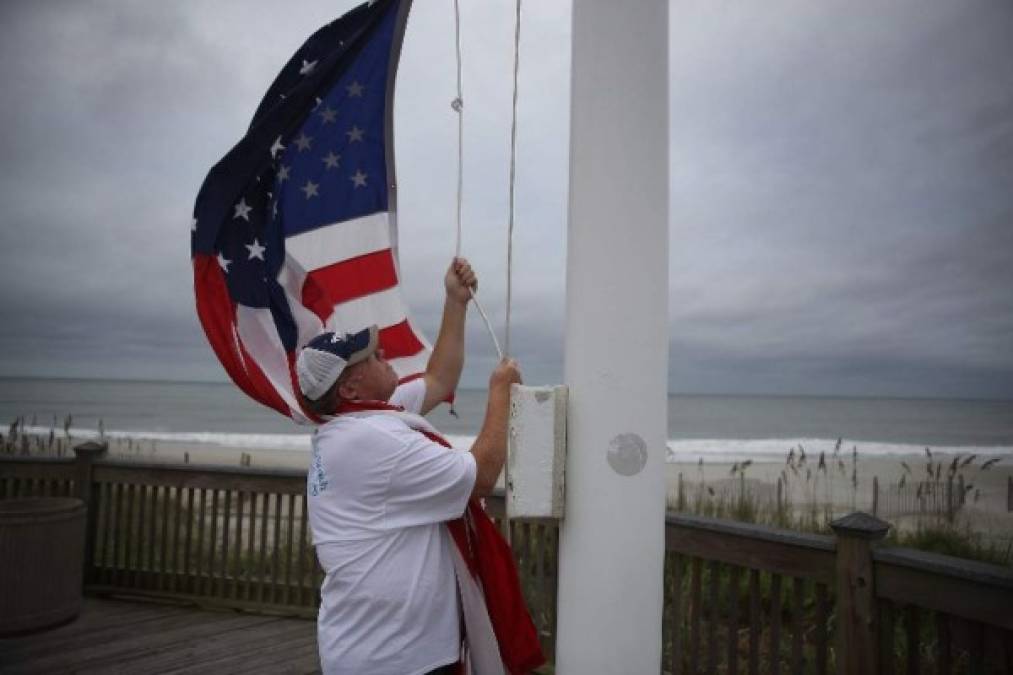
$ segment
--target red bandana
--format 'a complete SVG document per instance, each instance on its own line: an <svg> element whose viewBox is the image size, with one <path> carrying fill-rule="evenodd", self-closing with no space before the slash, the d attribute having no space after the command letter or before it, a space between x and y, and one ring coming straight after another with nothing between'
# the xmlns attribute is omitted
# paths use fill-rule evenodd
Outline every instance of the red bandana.
<svg viewBox="0 0 1013 675"><path fill-rule="evenodd" d="M376 410L382 410L400 412L404 412L403 406L392 405L384 401L372 400L355 400L353 401L341 399L335 412L335 414Z"/></svg>

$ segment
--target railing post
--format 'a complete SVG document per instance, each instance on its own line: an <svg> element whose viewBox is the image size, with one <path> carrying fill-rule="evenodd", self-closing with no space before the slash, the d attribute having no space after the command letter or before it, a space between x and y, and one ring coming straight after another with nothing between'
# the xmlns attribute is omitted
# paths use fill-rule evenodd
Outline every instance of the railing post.
<svg viewBox="0 0 1013 675"><path fill-rule="evenodd" d="M108 448L107 443L103 442L88 441L73 447L76 458L75 495L86 504L86 528L83 563L83 578L85 584L89 583L92 577L98 510L98 500L92 488L93 461L104 454Z"/></svg>
<svg viewBox="0 0 1013 675"><path fill-rule="evenodd" d="M872 547L885 536L890 525L868 514L856 512L833 521L831 526L837 538L836 546L837 630L837 675L875 675L879 672L876 615L876 598L874 586Z"/></svg>

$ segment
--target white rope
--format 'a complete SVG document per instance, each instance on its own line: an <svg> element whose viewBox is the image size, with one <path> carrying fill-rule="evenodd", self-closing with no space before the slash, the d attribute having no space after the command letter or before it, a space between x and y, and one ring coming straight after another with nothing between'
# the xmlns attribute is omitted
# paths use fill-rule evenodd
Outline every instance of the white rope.
<svg viewBox="0 0 1013 675"><path fill-rule="evenodd" d="M490 321L487 315L478 299L477 292L474 288L470 288L471 295L476 308L479 312L487 328L489 334L492 340L498 356L499 360L503 359L504 355Z"/></svg>
<svg viewBox="0 0 1013 675"><path fill-rule="evenodd" d="M515 208L515 178L516 156L517 118L518 86L519 58L519 46L521 22L521 8L522 0L516 0L514 44L512 107L510 150L508 230L507 249L506 317L505 324L505 353L510 355L512 293L512 273L513 239Z"/></svg>
<svg viewBox="0 0 1013 675"><path fill-rule="evenodd" d="M460 26L459 0L454 0L455 34L457 77L457 97L451 102L451 106L458 116L458 147L456 221L456 234L455 257L460 257L461 253L462 227L463 177L463 151L464 139L463 132L464 120ZM486 326L500 360L505 356L501 348L491 323L479 300L475 289L469 289L474 303Z"/></svg>
<svg viewBox="0 0 1013 675"><path fill-rule="evenodd" d="M454 0L456 60L456 97L451 103L452 109L457 113L458 123L457 189L456 212L456 234L455 257L460 257L461 253L462 229L463 175L463 147L464 143L463 130L464 115L463 108L462 64L461 47L459 2Z"/></svg>

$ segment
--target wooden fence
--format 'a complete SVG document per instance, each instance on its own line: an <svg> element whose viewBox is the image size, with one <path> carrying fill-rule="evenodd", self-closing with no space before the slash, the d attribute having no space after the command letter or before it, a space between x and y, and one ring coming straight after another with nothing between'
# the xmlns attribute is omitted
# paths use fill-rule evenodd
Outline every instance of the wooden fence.
<svg viewBox="0 0 1013 675"><path fill-rule="evenodd" d="M323 574L311 545L307 519L305 471L102 460L102 447L91 443L76 447L76 458L0 456L0 499L36 496L79 496L89 505L84 574L86 592L170 598L208 607L222 607L315 618ZM556 526L546 523L512 522L511 537L524 591L548 655L554 648ZM501 495L488 500L488 511L502 528L504 503Z"/></svg>
<svg viewBox="0 0 1013 675"><path fill-rule="evenodd" d="M669 673L1013 673L1013 570L878 544L886 525L861 513L835 521L834 536L811 535L742 523L670 513L666 525L662 671ZM99 458L101 448L87 444L76 449L76 459L0 458L0 498L42 495L77 495L89 506L85 575L87 591L183 599L197 604L314 617L322 575L308 539L304 472L108 461ZM524 591L550 659L554 648L558 531L555 522L510 522L510 533ZM486 501L490 514L502 524L503 498L497 495Z"/></svg>

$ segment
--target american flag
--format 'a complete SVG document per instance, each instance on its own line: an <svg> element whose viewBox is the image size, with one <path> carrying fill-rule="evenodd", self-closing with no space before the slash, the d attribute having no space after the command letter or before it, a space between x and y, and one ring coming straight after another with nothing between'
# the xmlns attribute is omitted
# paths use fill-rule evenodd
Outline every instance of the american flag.
<svg viewBox="0 0 1013 675"><path fill-rule="evenodd" d="M409 319L399 284L393 144L393 90L400 49L411 0L371 0L317 31L289 60L264 97L244 138L210 171L197 196L191 236L197 312L212 347L231 378L252 398L302 423L310 419L295 395L294 361L299 348L322 331L354 332L374 323L380 326L380 344L403 381L423 372L432 348Z"/></svg>

